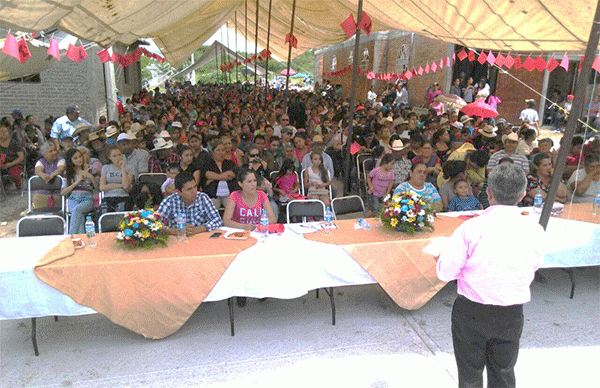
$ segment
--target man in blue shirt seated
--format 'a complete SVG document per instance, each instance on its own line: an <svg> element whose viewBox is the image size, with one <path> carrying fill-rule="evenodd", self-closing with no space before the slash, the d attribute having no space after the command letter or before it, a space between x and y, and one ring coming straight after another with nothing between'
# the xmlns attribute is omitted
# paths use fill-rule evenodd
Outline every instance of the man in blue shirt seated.
<svg viewBox="0 0 600 388"><path fill-rule="evenodd" d="M66 108L66 114L55 120L51 129L50 136L51 140L55 143L56 148L60 150L60 141L67 137L74 137L74 133L77 125L82 124L91 126L91 124L84 119L80 117L80 108L76 105L72 105Z"/></svg>
<svg viewBox="0 0 600 388"><path fill-rule="evenodd" d="M175 178L175 193L169 196L162 201L157 211L162 216L167 227L167 233L173 235L177 235L177 216L182 213L185 217L186 231L187 237L200 233L215 230L223 225L221 217L207 194L197 191L197 187L194 179L192 175L187 173L179 173Z"/></svg>

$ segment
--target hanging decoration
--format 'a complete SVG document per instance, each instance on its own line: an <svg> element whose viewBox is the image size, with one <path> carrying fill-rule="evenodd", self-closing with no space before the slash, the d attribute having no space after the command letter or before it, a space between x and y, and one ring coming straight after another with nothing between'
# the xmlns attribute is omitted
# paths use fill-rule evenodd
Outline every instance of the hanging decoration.
<svg viewBox="0 0 600 388"><path fill-rule="evenodd" d="M244 59L243 61L235 60L228 63L223 63L220 67L221 72L226 72L233 69L237 65L239 66L243 64L257 63L262 62L266 60L271 58L272 54L270 50L263 49L258 56L254 55L250 57Z"/></svg>
<svg viewBox="0 0 600 388"><path fill-rule="evenodd" d="M21 63L25 63L31 56L31 54L29 50L25 39L23 38L19 41L18 46L19 58L18 58Z"/></svg>
<svg viewBox="0 0 600 388"><path fill-rule="evenodd" d="M82 46L74 46L73 44L69 44L67 51L65 55L68 58L75 62L79 62L85 59L81 57L81 53L80 48ZM86 56L87 58L87 53Z"/></svg>
<svg viewBox="0 0 600 388"><path fill-rule="evenodd" d="M53 57L57 59L59 61L61 60L58 42L55 38L51 38L47 52L48 55Z"/></svg>
<svg viewBox="0 0 600 388"><path fill-rule="evenodd" d="M344 20L341 24L341 26L348 38L352 37L356 32L356 22L352 13L351 12L347 19Z"/></svg>
<svg viewBox="0 0 600 388"><path fill-rule="evenodd" d="M284 44L290 43L290 44L293 48L297 48L298 41L296 37L292 34L291 33L287 33L285 39Z"/></svg>
<svg viewBox="0 0 600 388"><path fill-rule="evenodd" d="M5 54L13 57L20 60L19 50L18 49L18 45L16 39L12 34L8 33L8 34L5 39L4 48L3 46L2 52Z"/></svg>

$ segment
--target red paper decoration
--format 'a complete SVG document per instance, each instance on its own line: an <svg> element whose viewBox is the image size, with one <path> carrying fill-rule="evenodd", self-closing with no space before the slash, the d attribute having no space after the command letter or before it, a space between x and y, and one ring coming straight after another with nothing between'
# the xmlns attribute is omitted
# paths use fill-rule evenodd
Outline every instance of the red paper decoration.
<svg viewBox="0 0 600 388"><path fill-rule="evenodd" d="M547 65L547 69L551 72L557 67L559 66L559 62L553 57L548 61Z"/></svg>
<svg viewBox="0 0 600 388"><path fill-rule="evenodd" d="M293 48L297 48L297 45L298 41L296 37L290 33L287 33L285 39L284 44L289 42L290 44ZM256 59L254 58L253 58L254 60Z"/></svg>
<svg viewBox="0 0 600 388"><path fill-rule="evenodd" d="M372 21L370 17L367 13L363 11L362 14L361 19L357 27L363 29L367 35L369 35L371 31L372 27Z"/></svg>
<svg viewBox="0 0 600 388"><path fill-rule="evenodd" d="M582 55L581 54L579 63L578 68L579 73L582 69L582 65L584 60L584 55Z"/></svg>
<svg viewBox="0 0 600 388"><path fill-rule="evenodd" d="M18 58L21 63L25 63L31 56L31 55L26 42L25 39L22 38L19 42L18 44L19 58Z"/></svg>
<svg viewBox="0 0 600 388"><path fill-rule="evenodd" d="M69 44L67 51L65 55L70 59L75 62L78 62L82 60L86 57L88 57L86 53L84 58L81 57L81 53L80 48L71 44Z"/></svg>
<svg viewBox="0 0 600 388"><path fill-rule="evenodd" d="M519 68L523 67L523 63L522 62L521 57L517 56L514 61L514 67L515 69L519 69Z"/></svg>
<svg viewBox="0 0 600 388"><path fill-rule="evenodd" d="M595 71L600 72L600 56L597 56L594 61L592 65L592 69L597 70Z"/></svg>
<svg viewBox="0 0 600 388"><path fill-rule="evenodd" d="M438 68L435 62L432 62L431 69L432 72L436 72Z"/></svg>
<svg viewBox="0 0 600 388"><path fill-rule="evenodd" d="M481 52L477 59L478 62L483 65L486 62L487 58L487 54L483 51L481 51Z"/></svg>
<svg viewBox="0 0 600 388"><path fill-rule="evenodd" d="M427 63L424 69L425 73L429 73L430 69L430 67L428 63Z"/></svg>
<svg viewBox="0 0 600 388"><path fill-rule="evenodd" d="M462 49L458 54L457 56L460 60L461 61L462 61L468 56L464 49Z"/></svg>
<svg viewBox="0 0 600 388"><path fill-rule="evenodd" d="M422 75L424 70L423 69L422 67L419 67L418 72L419 75Z"/></svg>
<svg viewBox="0 0 600 388"><path fill-rule="evenodd" d="M440 59L439 66L440 69L443 69L444 65L443 59Z"/></svg>
<svg viewBox="0 0 600 388"><path fill-rule="evenodd" d="M448 56L446 59L446 66L449 67L451 66L450 58ZM456 59L456 55L454 53L453 57L454 61Z"/></svg>
<svg viewBox="0 0 600 388"><path fill-rule="evenodd" d="M476 59L475 53L473 51L469 51L468 55L468 59L471 63L472 62Z"/></svg>
<svg viewBox="0 0 600 388"><path fill-rule="evenodd" d="M541 56L537 56L539 57L534 61L535 67L539 72L540 72L544 71L547 67L547 63Z"/></svg>
<svg viewBox="0 0 600 388"><path fill-rule="evenodd" d="M504 62L504 66L508 69L512 68L515 62L515 60L509 53L505 58Z"/></svg>
<svg viewBox="0 0 600 388"><path fill-rule="evenodd" d="M531 71L535 69L535 63L533 59L529 56L528 56L522 64L522 67L531 72Z"/></svg>
<svg viewBox="0 0 600 388"><path fill-rule="evenodd" d="M504 55L500 53L495 59L495 63L498 67L502 67L504 65L505 61L505 57Z"/></svg>
<svg viewBox="0 0 600 388"><path fill-rule="evenodd" d="M356 33L356 22L352 13L351 13L346 20L344 20L341 24L341 26L344 31L348 37L349 38Z"/></svg>

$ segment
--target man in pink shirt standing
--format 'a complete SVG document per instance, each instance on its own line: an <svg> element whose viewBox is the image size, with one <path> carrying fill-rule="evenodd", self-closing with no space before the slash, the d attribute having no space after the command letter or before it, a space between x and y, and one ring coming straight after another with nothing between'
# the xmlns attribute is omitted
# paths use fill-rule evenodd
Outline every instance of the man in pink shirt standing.
<svg viewBox="0 0 600 388"><path fill-rule="evenodd" d="M487 191L491 206L478 217L468 220L455 230L448 246L441 254L437 263L437 275L443 281L458 280L458 296L454 304L452 314L452 334L454 351L458 369L459 387L483 387L483 368L487 369L488 387L515 387L514 367L517 360L520 338L523 328L523 304L531 300L530 286L535 272L543 261L544 231L535 218L523 216L516 204L524 197L527 183L526 175L520 167L514 164L503 164L494 168L489 174Z"/></svg>

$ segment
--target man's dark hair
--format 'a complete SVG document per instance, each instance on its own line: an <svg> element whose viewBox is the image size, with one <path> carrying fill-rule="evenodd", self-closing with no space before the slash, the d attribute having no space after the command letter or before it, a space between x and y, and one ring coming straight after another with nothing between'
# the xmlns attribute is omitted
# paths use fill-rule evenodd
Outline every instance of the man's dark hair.
<svg viewBox="0 0 600 388"><path fill-rule="evenodd" d="M178 174L177 174L175 178L175 188L180 191L182 190L183 186L187 183L191 181L195 181L193 176L192 175L188 173L183 172Z"/></svg>

